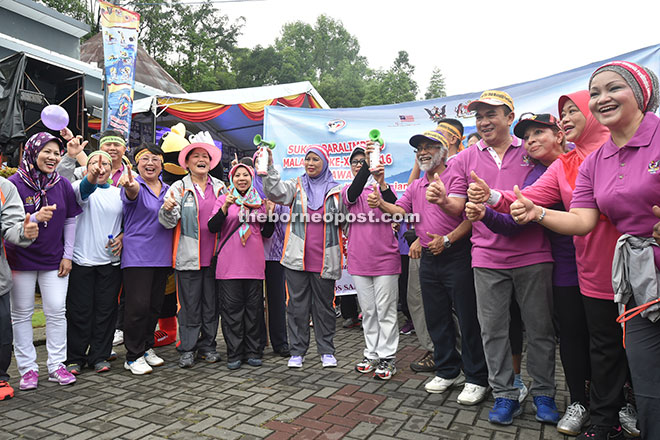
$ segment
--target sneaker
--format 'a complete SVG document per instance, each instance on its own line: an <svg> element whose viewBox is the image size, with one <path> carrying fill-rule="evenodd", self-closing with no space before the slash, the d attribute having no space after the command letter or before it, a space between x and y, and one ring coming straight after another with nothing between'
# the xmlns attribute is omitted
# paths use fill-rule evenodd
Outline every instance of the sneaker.
<svg viewBox="0 0 660 440"><path fill-rule="evenodd" d="M71 363L66 366L67 371L76 376L80 374L81 374L81 365L77 363Z"/></svg>
<svg viewBox="0 0 660 440"><path fill-rule="evenodd" d="M589 414L586 408L578 402L574 402L566 408L566 411L564 415L557 424L557 431L563 434L575 436L582 432L582 428L589 418Z"/></svg>
<svg viewBox="0 0 660 440"><path fill-rule="evenodd" d="M595 425L591 425L586 431L581 434L577 436L577 440L624 440L624 435L621 426L614 426L614 427Z"/></svg>
<svg viewBox="0 0 660 440"><path fill-rule="evenodd" d="M375 370L379 365L379 359L371 359L365 358L360 362L355 365L355 370L360 373L369 373Z"/></svg>
<svg viewBox="0 0 660 440"><path fill-rule="evenodd" d="M242 364L241 360L235 360L237 361L233 361L229 362L228 360L227 366L229 370L236 370L240 368Z"/></svg>
<svg viewBox="0 0 660 440"><path fill-rule="evenodd" d="M488 387L470 383L466 383L462 391L457 398L457 402L460 404L469 406L478 404L479 403L486 399L488 392Z"/></svg>
<svg viewBox="0 0 660 440"><path fill-rule="evenodd" d="M94 365L94 369L96 373L102 373L107 372L111 370L111 366L109 362L107 361L100 361Z"/></svg>
<svg viewBox="0 0 660 440"><path fill-rule="evenodd" d="M513 423L513 418L519 416L522 412L522 408L520 404L517 400L504 398L496 398L493 408L489 412L489 422L502 425L509 425Z"/></svg>
<svg viewBox="0 0 660 440"><path fill-rule="evenodd" d="M108 362L111 362L117 359L118 356L116 351L112 350L109 357L107 359Z"/></svg>
<svg viewBox="0 0 660 440"><path fill-rule="evenodd" d="M160 347L165 346L171 344L176 341L176 332L168 333L167 331L158 329L154 333L154 347Z"/></svg>
<svg viewBox="0 0 660 440"><path fill-rule="evenodd" d="M198 356L197 354L198 359L204 360L205 362L210 363L216 363L220 361L221 361L221 357L218 352L214 351L210 351L205 353L198 352Z"/></svg>
<svg viewBox="0 0 660 440"><path fill-rule="evenodd" d="M559 420L559 415L554 398L547 396L535 396L533 399L536 412L536 420L542 423L556 424Z"/></svg>
<svg viewBox="0 0 660 440"><path fill-rule="evenodd" d="M191 368L194 364L194 353L192 352L183 352L180 356L178 363L179 368Z"/></svg>
<svg viewBox="0 0 660 440"><path fill-rule="evenodd" d="M430 381L425 384L425 390L429 393L442 393L454 386L459 386L464 383L464 379L460 374L455 378L451 379L447 379L437 376L436 376Z"/></svg>
<svg viewBox="0 0 660 440"><path fill-rule="evenodd" d="M528 389L522 379L519 375L516 375L516 376L514 380L514 386L519 389L519 395L518 400L520 404L522 404L528 394Z"/></svg>
<svg viewBox="0 0 660 440"><path fill-rule="evenodd" d="M156 367L161 366L164 364L164 360L158 356L156 354L153 349L150 349L145 352L144 357L147 363L152 367Z"/></svg>
<svg viewBox="0 0 660 440"><path fill-rule="evenodd" d="M623 430L631 437L635 438L641 435L640 431L637 427L637 411L633 404L627 403L619 412L619 421Z"/></svg>
<svg viewBox="0 0 660 440"><path fill-rule="evenodd" d="M429 351L418 361L410 364L410 368L415 372L434 372L436 369L435 362L433 356L433 352Z"/></svg>
<svg viewBox="0 0 660 440"><path fill-rule="evenodd" d="M1 382L0 380L0 401L12 398L14 397L14 390L9 384L7 381L2 380Z"/></svg>
<svg viewBox="0 0 660 440"><path fill-rule="evenodd" d="M124 334L122 330L118 329L116 329L114 334L113 341L112 345L115 346L120 345L124 343Z"/></svg>
<svg viewBox="0 0 660 440"><path fill-rule="evenodd" d="M358 318L349 318L345 319L343 324L343 328L352 328L359 327L361 324Z"/></svg>
<svg viewBox="0 0 660 440"><path fill-rule="evenodd" d="M57 382L61 385L68 385L72 384L76 382L76 377L68 371L62 363L57 370L49 374L48 380L52 382Z"/></svg>
<svg viewBox="0 0 660 440"><path fill-rule="evenodd" d="M409 335L415 332L414 324L413 324L412 320L406 320L406 321L400 330L400 334L405 335Z"/></svg>
<svg viewBox="0 0 660 440"><path fill-rule="evenodd" d="M32 390L37 388L38 384L38 372L35 370L31 370L22 375L19 384L19 389L24 391L25 390Z"/></svg>
<svg viewBox="0 0 660 440"><path fill-rule="evenodd" d="M335 306L334 309L336 318L340 318L341 316L341 310L340 306Z"/></svg>
<svg viewBox="0 0 660 440"><path fill-rule="evenodd" d="M294 355L289 358L288 363L288 367L291 368L301 368L303 367L304 357L302 356L298 356Z"/></svg>
<svg viewBox="0 0 660 440"><path fill-rule="evenodd" d="M290 357L290 351L288 345L284 345L284 346L274 349L274 353L278 354L281 357Z"/></svg>
<svg viewBox="0 0 660 440"><path fill-rule="evenodd" d="M394 359L381 359L379 364L374 373L374 379L387 380L391 379L393 375L397 372Z"/></svg>
<svg viewBox="0 0 660 440"><path fill-rule="evenodd" d="M262 359L258 358L248 358L247 362L250 366L255 367L259 367L263 365Z"/></svg>
<svg viewBox="0 0 660 440"><path fill-rule="evenodd" d="M146 360L143 355L134 361L127 361L123 364L125 369L131 371L132 374L136 375L140 375L149 374L153 372L153 370Z"/></svg>
<svg viewBox="0 0 660 440"><path fill-rule="evenodd" d="M322 364L323 368L332 368L337 367L337 361L333 354L325 354L321 356Z"/></svg>

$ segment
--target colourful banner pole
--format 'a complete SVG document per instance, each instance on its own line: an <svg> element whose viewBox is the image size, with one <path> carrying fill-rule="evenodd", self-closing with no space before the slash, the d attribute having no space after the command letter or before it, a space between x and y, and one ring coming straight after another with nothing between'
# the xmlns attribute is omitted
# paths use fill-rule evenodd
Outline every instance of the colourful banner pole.
<svg viewBox="0 0 660 440"><path fill-rule="evenodd" d="M133 99L133 91L137 50L137 41L139 25L139 14L103 1L99 1L100 7L104 54L104 63L107 103L103 103L107 109L105 116L105 128L119 131L128 139L131 123Z"/></svg>

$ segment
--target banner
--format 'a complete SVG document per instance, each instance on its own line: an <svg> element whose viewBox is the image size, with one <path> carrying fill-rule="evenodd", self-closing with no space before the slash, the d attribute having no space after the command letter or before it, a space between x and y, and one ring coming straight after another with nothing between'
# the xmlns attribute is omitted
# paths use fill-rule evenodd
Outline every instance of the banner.
<svg viewBox="0 0 660 440"><path fill-rule="evenodd" d="M336 180L346 182L352 181L348 159L353 148L366 142L371 129L379 129L385 142L381 155L381 161L385 164L386 180L400 194L405 189L414 161L414 151L408 142L412 135L436 128L438 120L445 117L459 119L465 127L465 136L476 131L474 114L467 112L467 105L480 96L480 92L442 98L391 105L343 109L307 109L273 106L265 108L264 139L276 142L277 146L274 150L274 162L284 180L301 175L305 148L311 144L324 144L330 153L332 171ZM660 44L536 80L503 87L492 87L507 92L514 98L515 114L519 116L526 112L558 114L557 103L561 95L587 88L591 73L603 63L613 60L628 60L648 67L660 75Z"/></svg>
<svg viewBox="0 0 660 440"><path fill-rule="evenodd" d="M139 23L139 14L99 0L101 15L100 19L103 37L105 78L107 90L106 128L119 131L128 139L131 123L133 99L133 92Z"/></svg>

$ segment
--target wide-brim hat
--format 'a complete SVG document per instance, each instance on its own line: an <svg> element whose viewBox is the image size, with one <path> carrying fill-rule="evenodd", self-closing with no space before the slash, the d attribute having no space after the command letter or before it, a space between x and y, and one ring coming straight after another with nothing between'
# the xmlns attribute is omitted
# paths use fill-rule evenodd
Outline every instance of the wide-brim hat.
<svg viewBox="0 0 660 440"><path fill-rule="evenodd" d="M221 162L222 153L220 149L214 145L206 143L198 142L196 143L192 143L184 147L180 152L178 156L178 160L179 164L184 170L187 169L186 164L186 159L189 153L196 148L200 148L205 150L209 155L210 159L210 163L209 170L213 169Z"/></svg>
<svg viewBox="0 0 660 440"><path fill-rule="evenodd" d="M541 114L532 114L528 117L522 116L518 123L514 126L514 133L517 138L523 139L527 128L533 125L538 125L550 127L554 127L560 129L557 118L555 118L552 114L546 113Z"/></svg>
<svg viewBox="0 0 660 440"><path fill-rule="evenodd" d="M481 103L493 106L499 106L503 105L507 107L512 111L514 110L514 105L513 100L509 94L505 92L497 90L486 90L481 94L480 98L469 103L467 108L469 112L474 111L476 106Z"/></svg>
<svg viewBox="0 0 660 440"><path fill-rule="evenodd" d="M448 148L448 143L446 138L441 132L437 131L426 131L421 134L418 134L411 137L409 141L410 145L417 149L419 144L423 141L430 141L434 143L439 143Z"/></svg>

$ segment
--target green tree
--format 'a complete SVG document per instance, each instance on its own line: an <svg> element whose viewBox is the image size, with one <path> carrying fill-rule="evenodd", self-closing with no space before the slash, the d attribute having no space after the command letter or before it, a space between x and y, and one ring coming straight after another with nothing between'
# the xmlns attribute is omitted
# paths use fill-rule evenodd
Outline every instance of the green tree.
<svg viewBox="0 0 660 440"><path fill-rule="evenodd" d="M99 32L98 13L98 5L96 1L92 0L39 0L39 2L63 14L87 24L91 27L91 31L80 40L84 41Z"/></svg>
<svg viewBox="0 0 660 440"><path fill-rule="evenodd" d="M407 51L399 51L397 57L394 61L392 67L386 71L378 70L373 72L368 81L365 90L365 94L362 105L381 105L412 101L416 100L417 95L419 90L417 84L412 77L415 69L410 63Z"/></svg>
<svg viewBox="0 0 660 440"><path fill-rule="evenodd" d="M439 68L435 67L433 70L432 74L427 91L425 94L425 99L442 98L447 96L445 88L445 80L444 76Z"/></svg>

